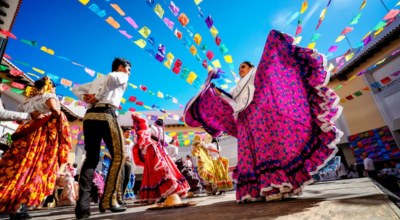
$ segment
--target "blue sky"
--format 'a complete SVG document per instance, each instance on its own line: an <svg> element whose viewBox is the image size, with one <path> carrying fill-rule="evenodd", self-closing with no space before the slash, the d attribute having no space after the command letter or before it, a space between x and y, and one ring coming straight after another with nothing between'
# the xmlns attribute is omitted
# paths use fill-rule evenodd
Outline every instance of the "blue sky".
<svg viewBox="0 0 400 220"><path fill-rule="evenodd" d="M24 0L12 30L18 39L9 41L6 52L21 70L41 76L31 68L35 67L80 84L92 81L93 77L86 73L83 68L55 56L62 56L106 75L111 69L111 62L116 57L125 57L133 63L130 82L136 85L145 85L153 92L160 91L178 99L179 103L185 105L191 97L197 93L198 89L188 83L131 41L144 38L120 16L109 4L117 4L123 9L126 15L132 17L140 28L145 25L152 30L150 36L155 38L156 47L160 44L165 45L166 51L174 54L175 59L180 58L185 66L197 74L202 83L208 73L182 43L154 12L145 0L90 0L86 6L75 0L56 1L52 0ZM269 0L205 0L199 4L205 17L211 15L220 37L229 50L227 54L232 55L235 73L241 61L248 60L258 64L267 35L272 28L294 35L298 19L290 20L291 16L300 10L302 1L286 0L275 1ZM358 12L362 1L332 0L324 20L318 31L314 31L321 12L329 0L309 0L308 10L302 15L303 27L301 46L307 46L315 32L321 34L315 48L325 54L331 45L339 45L338 51L332 56L340 55L350 48L345 40L335 44L335 40L350 21ZM215 54L215 59L219 59L228 78L233 81L229 68L210 33L193 0L175 0L174 2L190 19L189 23L202 37L202 43L207 45ZM368 0L358 24L354 25L354 31L348 34L351 45L356 45L366 33L370 31L383 17L387 12L379 0ZM179 110L179 105L129 86L124 97L134 96L149 106L155 105L167 110ZM165 10L164 17L168 17L183 34L190 38L168 8L170 0L155 0L155 4L159 3ZM104 20L111 15L121 26L118 30L126 30L133 38L127 39ZM105 10L108 15L102 18L91 11L89 7L94 2L100 9ZM73 96L69 89L63 86L57 86L57 93L64 96ZM135 108L139 111L147 110L133 103L128 102L122 105L124 109ZM399 0L382 0L390 10ZM41 45L54 50L55 55L49 55L40 50ZM36 41L38 46L34 47L21 42L21 39ZM15 61L22 61L29 64L29 66L20 65ZM145 49L157 49L148 43ZM199 50L200 57L205 59L205 55Z"/></svg>

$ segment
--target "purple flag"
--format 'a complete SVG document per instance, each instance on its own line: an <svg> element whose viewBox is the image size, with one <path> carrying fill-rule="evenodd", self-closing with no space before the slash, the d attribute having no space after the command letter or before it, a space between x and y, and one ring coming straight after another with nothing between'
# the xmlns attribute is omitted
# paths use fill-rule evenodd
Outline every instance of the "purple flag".
<svg viewBox="0 0 400 220"><path fill-rule="evenodd" d="M368 37L363 40L364 46L366 46L369 42L370 44L371 39L372 41L372 37L370 34Z"/></svg>
<svg viewBox="0 0 400 220"><path fill-rule="evenodd" d="M175 16L177 16L179 12L179 8L174 4L175 3L171 1L169 7L169 8L174 15Z"/></svg>
<svg viewBox="0 0 400 220"><path fill-rule="evenodd" d="M335 52L336 52L336 51L338 47L339 46L331 46L328 51L329 52L333 52L331 53Z"/></svg>
<svg viewBox="0 0 400 220"><path fill-rule="evenodd" d="M208 28L211 28L212 27L214 22L213 21L211 17L212 16L208 16L205 20L206 23Z"/></svg>

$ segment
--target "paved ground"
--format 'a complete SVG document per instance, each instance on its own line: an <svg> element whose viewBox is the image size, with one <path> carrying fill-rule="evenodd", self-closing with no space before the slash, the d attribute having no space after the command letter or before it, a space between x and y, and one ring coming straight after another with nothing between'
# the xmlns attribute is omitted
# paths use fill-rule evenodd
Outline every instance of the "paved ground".
<svg viewBox="0 0 400 220"><path fill-rule="evenodd" d="M320 183L309 186L307 186L302 196L297 197L277 202L266 203L238 204L235 201L235 193L231 192L220 196L205 196L189 199L183 201L196 201L199 205L192 207L158 210L145 210L150 206L141 206L133 204L129 205L126 212L119 214L115 214L108 211L103 214L99 213L98 208L92 206L92 215L90 219L132 219L149 220L162 219L167 220L171 219L178 220L182 219L199 220L209 220L216 219L220 220L237 219L277 219L281 220L294 219L357 219L363 220L374 219L400 219L400 211L394 203L389 200L387 195L380 190L376 185L367 178L362 178L358 179L345 180ZM30 211L30 215L35 219L55 219L59 220L74 219L73 207L61 207L47 210Z"/></svg>

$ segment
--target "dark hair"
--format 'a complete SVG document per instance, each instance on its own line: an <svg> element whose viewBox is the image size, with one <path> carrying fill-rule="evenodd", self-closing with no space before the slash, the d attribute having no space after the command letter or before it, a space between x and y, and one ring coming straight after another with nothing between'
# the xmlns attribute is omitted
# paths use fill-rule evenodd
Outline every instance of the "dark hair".
<svg viewBox="0 0 400 220"><path fill-rule="evenodd" d="M159 126L163 126L164 124L163 119L157 119L155 122L155 124Z"/></svg>
<svg viewBox="0 0 400 220"><path fill-rule="evenodd" d="M252 62L246 61L241 62L243 63L250 67L255 67L254 64L250 63Z"/></svg>
<svg viewBox="0 0 400 220"><path fill-rule="evenodd" d="M132 130L132 127L127 126L124 126L122 127L121 128L123 132L130 130Z"/></svg>
<svg viewBox="0 0 400 220"><path fill-rule="evenodd" d="M47 76L43 77L40 79L35 81L34 84L34 85L36 89L40 90L45 86L46 82L46 77ZM55 83L49 78L48 78L52 84L53 87L55 87Z"/></svg>
<svg viewBox="0 0 400 220"><path fill-rule="evenodd" d="M128 59L120 58L115 58L113 62L112 63L112 70L113 72L118 70L118 67L121 65L123 65L123 67L129 67L127 66L131 67L131 65L130 61L126 60Z"/></svg>
<svg viewBox="0 0 400 220"><path fill-rule="evenodd" d="M216 146L219 151L220 149L219 142L217 138L212 138L212 143L216 143Z"/></svg>
<svg viewBox="0 0 400 220"><path fill-rule="evenodd" d="M74 163L73 166L75 168L77 168L77 163Z"/></svg>

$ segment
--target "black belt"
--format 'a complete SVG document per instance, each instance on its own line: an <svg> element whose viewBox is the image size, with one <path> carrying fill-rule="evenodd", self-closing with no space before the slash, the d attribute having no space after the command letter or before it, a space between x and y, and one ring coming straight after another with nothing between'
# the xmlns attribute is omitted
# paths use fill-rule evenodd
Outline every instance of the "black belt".
<svg viewBox="0 0 400 220"><path fill-rule="evenodd" d="M116 109L116 106L115 106L111 104L102 103L99 103L95 104L91 107L94 108L111 108Z"/></svg>

